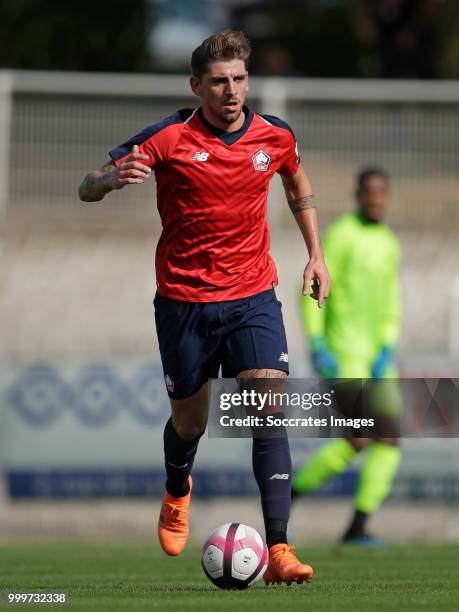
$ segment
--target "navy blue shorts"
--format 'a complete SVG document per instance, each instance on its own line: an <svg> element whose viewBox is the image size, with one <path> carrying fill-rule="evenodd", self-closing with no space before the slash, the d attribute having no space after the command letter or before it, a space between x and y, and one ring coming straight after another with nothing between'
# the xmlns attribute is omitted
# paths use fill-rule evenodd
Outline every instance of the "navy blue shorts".
<svg viewBox="0 0 459 612"><path fill-rule="evenodd" d="M209 378L217 378L221 367L223 378L234 378L242 371L252 369L274 369L288 372L288 350L280 303L276 298L275 291L271 289L247 298L220 302L206 302L202 303L179 301L156 294L154 301L156 326L166 386L170 397L176 399L183 399L196 393Z"/></svg>

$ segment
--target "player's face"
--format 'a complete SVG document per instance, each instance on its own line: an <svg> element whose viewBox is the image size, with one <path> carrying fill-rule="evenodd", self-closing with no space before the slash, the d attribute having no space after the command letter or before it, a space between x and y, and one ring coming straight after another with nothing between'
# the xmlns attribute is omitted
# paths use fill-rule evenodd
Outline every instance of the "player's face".
<svg viewBox="0 0 459 612"><path fill-rule="evenodd" d="M239 59L227 61L209 62L207 71L202 78L192 77L191 82L193 92L201 98L201 105L206 118L219 127L226 129L233 124L243 123L241 115L243 106L248 89L248 74L245 68L244 61ZM240 128L238 124L236 129Z"/></svg>
<svg viewBox="0 0 459 612"><path fill-rule="evenodd" d="M362 214L371 221L376 222L382 221L386 213L388 200L388 184L384 178L376 175L367 178L358 194L358 201Z"/></svg>

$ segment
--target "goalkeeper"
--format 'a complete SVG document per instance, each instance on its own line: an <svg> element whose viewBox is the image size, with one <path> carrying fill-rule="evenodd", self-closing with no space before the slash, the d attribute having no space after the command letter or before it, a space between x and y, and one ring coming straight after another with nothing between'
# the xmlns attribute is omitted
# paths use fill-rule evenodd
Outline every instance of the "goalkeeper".
<svg viewBox="0 0 459 612"><path fill-rule="evenodd" d="M398 239L383 221L387 207L389 180L388 174L380 168L365 168L358 174L356 194L358 208L355 213L344 214L331 225L325 235L323 245L325 257L333 282L333 288L325 307L319 310L308 297L302 297L301 306L305 329L308 336L312 362L317 373L323 378L354 378L358 379L399 378L393 360L393 352L399 333L400 311L400 297L398 277L400 253ZM366 531L367 520L380 506L389 493L400 461L398 438L367 439L361 438L342 438L325 443L294 475L292 482L292 500L302 494L317 490L328 480L344 471L360 452L365 450L365 455L359 474L352 520L342 537L342 541L364 544L377 543ZM394 381L395 401L387 402L384 415L390 417L399 415L398 381Z"/></svg>

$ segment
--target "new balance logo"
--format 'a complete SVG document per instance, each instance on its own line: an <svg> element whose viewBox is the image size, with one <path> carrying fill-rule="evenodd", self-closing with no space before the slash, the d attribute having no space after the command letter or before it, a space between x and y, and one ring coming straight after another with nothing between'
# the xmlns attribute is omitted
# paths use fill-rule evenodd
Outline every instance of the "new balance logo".
<svg viewBox="0 0 459 612"><path fill-rule="evenodd" d="M271 480L277 479L282 480L288 480L289 478L289 474L285 473L286 474L274 474L268 479Z"/></svg>
<svg viewBox="0 0 459 612"><path fill-rule="evenodd" d="M280 361L287 363L289 362L289 358L287 353L282 352L279 358L279 362Z"/></svg>
<svg viewBox="0 0 459 612"><path fill-rule="evenodd" d="M192 157L192 160L197 161L204 162L208 160L209 154L208 152L198 151L197 152L196 151Z"/></svg>
<svg viewBox="0 0 459 612"><path fill-rule="evenodd" d="M167 462L168 465L175 468L180 469L182 469L188 466L190 464L186 463L182 465L177 465L170 462Z"/></svg>

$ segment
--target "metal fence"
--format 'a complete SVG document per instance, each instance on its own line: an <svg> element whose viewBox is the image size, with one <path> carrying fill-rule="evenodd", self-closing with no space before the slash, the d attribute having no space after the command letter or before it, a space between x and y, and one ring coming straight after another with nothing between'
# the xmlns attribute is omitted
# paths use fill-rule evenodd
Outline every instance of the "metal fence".
<svg viewBox="0 0 459 612"><path fill-rule="evenodd" d="M459 224L458 188L459 154L459 83L447 82L327 80L307 79L255 79L251 80L249 104L257 111L280 115L289 122L297 136L304 164L312 180L321 208L321 218L326 220L353 206L353 178L357 169L364 164L380 164L387 168L393 179L393 202L391 218L394 225L448 227ZM89 169L102 165L108 158L108 150L148 125L182 107L196 104L197 100L191 96L186 76L100 74L0 71L0 178L2 182L1 208L10 212L81 215L82 207L77 197L78 184ZM112 194L111 212L130 219L154 217L154 188L149 184ZM277 200L281 194L277 185L272 192L277 212L287 209Z"/></svg>

